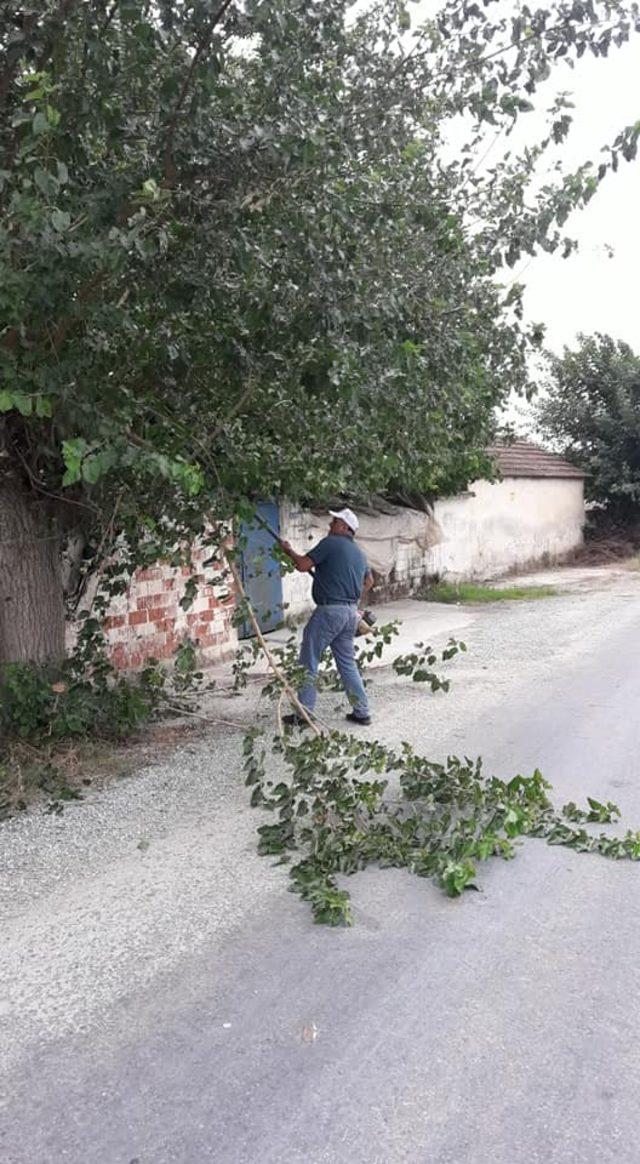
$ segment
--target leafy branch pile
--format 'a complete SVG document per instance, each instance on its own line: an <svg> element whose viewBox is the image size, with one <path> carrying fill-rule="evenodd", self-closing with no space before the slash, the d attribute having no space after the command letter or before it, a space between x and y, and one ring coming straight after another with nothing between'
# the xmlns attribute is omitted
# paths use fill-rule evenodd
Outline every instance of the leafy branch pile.
<svg viewBox="0 0 640 1164"><path fill-rule="evenodd" d="M315 922L333 925L352 923L349 894L337 881L338 875L352 874L370 865L407 868L419 876L430 878L451 897L460 896L465 889L476 889L477 866L493 857L509 860L516 856L518 839L529 835L582 852L595 852L610 858L640 860L640 831L627 831L623 837L589 833L585 824L609 824L620 816L616 805L589 798L586 810L571 802L558 811L548 796L551 786L537 769L529 778L518 774L508 781L484 774L481 760L450 756L443 765L417 754L407 742L396 750L334 730L296 739L287 733L277 734L269 741L263 729L251 728L244 740L245 783L251 790L251 805L269 811L275 819L258 827L259 853L290 865L291 890L309 902ZM448 690L449 682L433 675L432 690ZM414 668L425 653L425 649L408 658ZM269 688L273 697L280 691L276 681ZM452 642L444 652L456 653ZM426 648L428 663L435 653ZM412 673L407 663L399 672Z"/></svg>
<svg viewBox="0 0 640 1164"><path fill-rule="evenodd" d="M299 740L275 736L271 747L284 766L280 780L268 772L264 734L254 730L246 734L244 747L246 783L251 789L251 805L272 811L276 822L259 826L259 852L290 864L291 889L309 902L316 923L351 924L349 893L338 886L336 875L354 873L373 863L379 867L405 867L420 876L432 878L451 898L476 887L477 866L492 857L508 860L515 857L518 837L532 836L582 852L597 852L610 858L640 860L640 831L629 831L622 837L593 835L574 821L609 823L619 815L618 807L589 799L589 810L581 810L571 803L558 812L547 796L551 786L537 770L529 777L518 775L508 782L483 774L481 759L449 757L445 765L418 756L406 742L399 752L337 732ZM399 781L400 799L386 798L391 775Z"/></svg>

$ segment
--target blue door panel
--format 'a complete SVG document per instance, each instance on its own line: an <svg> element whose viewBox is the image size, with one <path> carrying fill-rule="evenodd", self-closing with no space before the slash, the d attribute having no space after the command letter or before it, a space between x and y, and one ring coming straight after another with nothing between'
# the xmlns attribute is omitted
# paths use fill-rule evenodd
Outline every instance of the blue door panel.
<svg viewBox="0 0 640 1164"><path fill-rule="evenodd" d="M262 526L255 522L251 524L242 524L240 531L243 544L242 553L242 580L261 630L265 632L274 629L282 623L283 609L282 579L279 567L270 554L275 540ZM272 502L259 502L256 507L258 515L279 534L279 509L277 504ZM240 638L251 637L254 633L250 622L246 619L239 631Z"/></svg>

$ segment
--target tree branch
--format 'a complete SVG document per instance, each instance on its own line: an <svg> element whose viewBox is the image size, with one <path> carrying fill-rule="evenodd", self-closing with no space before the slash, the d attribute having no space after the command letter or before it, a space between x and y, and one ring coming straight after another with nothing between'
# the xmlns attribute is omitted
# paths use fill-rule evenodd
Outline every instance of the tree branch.
<svg viewBox="0 0 640 1164"><path fill-rule="evenodd" d="M95 514L99 512L99 507L86 502L82 502L62 494L53 492L48 490L43 486L38 481L28 463L13 440L11 440L11 446L14 452L21 464L34 490L43 495L61 504L72 505L85 509Z"/></svg>
<svg viewBox="0 0 640 1164"><path fill-rule="evenodd" d="M103 35L108 29L114 17L116 12L119 5L119 0L113 0L111 7L108 12L102 30Z"/></svg>
<svg viewBox="0 0 640 1164"><path fill-rule="evenodd" d="M210 443L219 436L227 425L234 419L250 399L255 389L255 381L250 378L248 385L237 401L225 417L223 422L217 427L209 437Z"/></svg>
<svg viewBox="0 0 640 1164"><path fill-rule="evenodd" d="M223 0L221 6L213 16L207 28L198 43L169 121L165 142L163 167L165 180L169 182L172 166L172 149L179 116L187 96L196 69L203 55L209 46L214 30L223 18L231 5L232 0Z"/></svg>
<svg viewBox="0 0 640 1164"><path fill-rule="evenodd" d="M70 314L61 320L56 327L51 337L51 345L54 355L58 355L68 335L80 320L80 316L76 314ZM100 272L92 277L80 290L75 300L75 304L79 305L88 302L103 281L104 273Z"/></svg>

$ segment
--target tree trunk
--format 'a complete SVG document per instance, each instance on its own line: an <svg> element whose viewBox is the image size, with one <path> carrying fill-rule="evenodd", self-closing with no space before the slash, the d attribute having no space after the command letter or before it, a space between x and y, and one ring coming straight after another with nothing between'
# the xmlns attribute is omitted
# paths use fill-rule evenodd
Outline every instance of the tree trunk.
<svg viewBox="0 0 640 1164"><path fill-rule="evenodd" d="M38 664L63 661L65 653L65 618L60 560L60 533L53 521L34 497L15 480L0 474L0 664L20 661Z"/></svg>

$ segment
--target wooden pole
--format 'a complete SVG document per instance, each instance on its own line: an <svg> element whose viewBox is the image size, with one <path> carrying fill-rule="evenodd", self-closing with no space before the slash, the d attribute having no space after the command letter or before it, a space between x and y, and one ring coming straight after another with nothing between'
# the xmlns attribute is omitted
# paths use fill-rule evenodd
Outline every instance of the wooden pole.
<svg viewBox="0 0 640 1164"><path fill-rule="evenodd" d="M243 585L239 571L232 555L232 551L225 549L225 555L238 593L245 604L250 621L262 650L273 672L291 701L297 713L319 737L323 733L305 707L301 703L296 693L289 683L286 676L277 663L264 637Z"/></svg>

